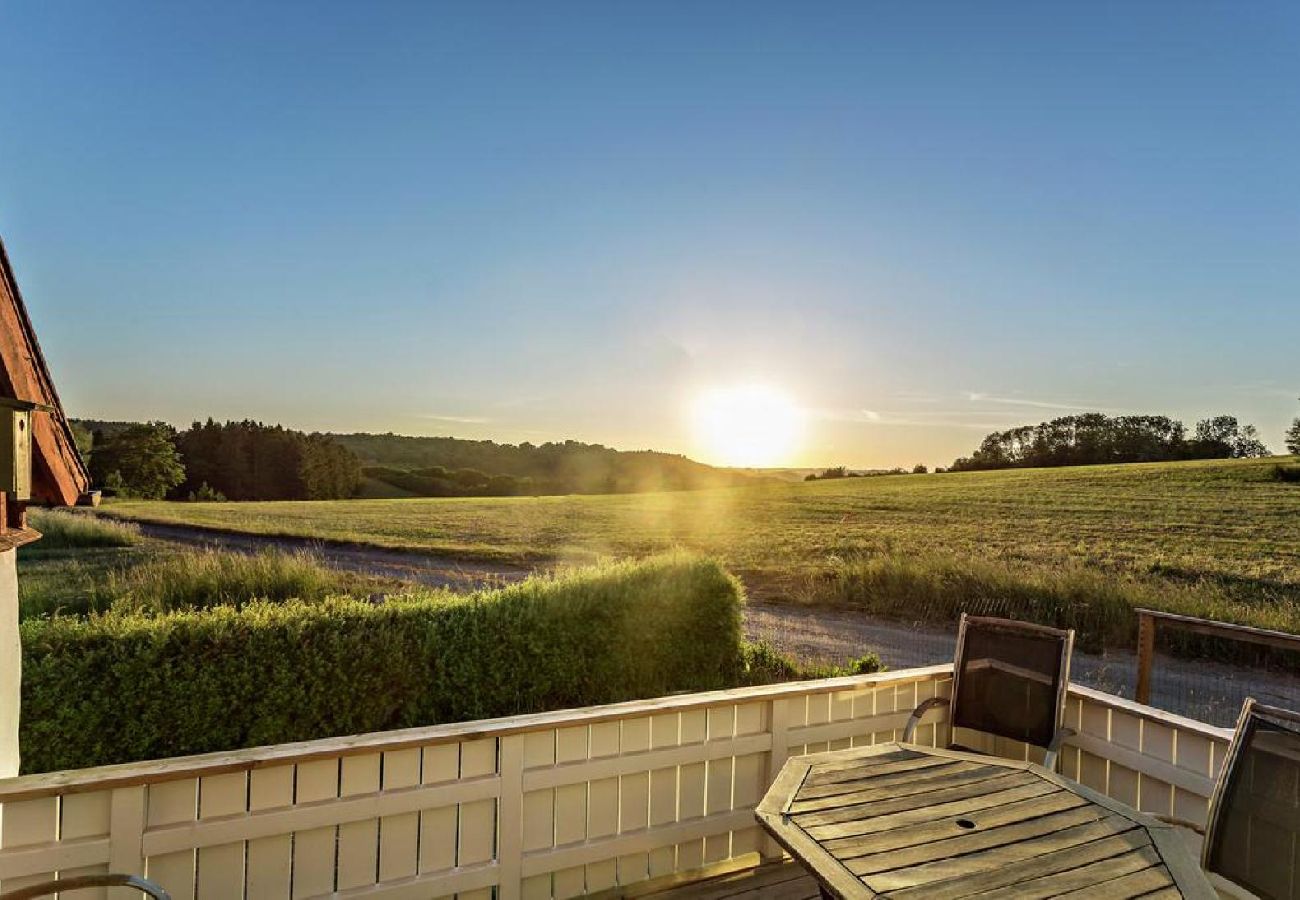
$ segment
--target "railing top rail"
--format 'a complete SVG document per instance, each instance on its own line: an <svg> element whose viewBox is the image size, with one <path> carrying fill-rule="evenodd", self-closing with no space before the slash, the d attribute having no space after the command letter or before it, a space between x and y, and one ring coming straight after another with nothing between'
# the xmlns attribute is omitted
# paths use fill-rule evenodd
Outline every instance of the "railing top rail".
<svg viewBox="0 0 1300 900"><path fill-rule="evenodd" d="M1079 696L1152 722L1172 727L1178 730L1199 734L1213 740L1230 741L1234 732L1232 728L1224 728L1159 709L1072 682L1069 689L1071 695Z"/></svg>
<svg viewBox="0 0 1300 900"><path fill-rule="evenodd" d="M951 662L937 665L870 674L677 695L589 707L339 737L261 747L0 779L0 803L60 794L84 792L298 763L321 759L451 743L630 718L798 696L815 695L927 680L952 671Z"/></svg>
<svg viewBox="0 0 1300 900"><path fill-rule="evenodd" d="M1167 622L1183 630L1214 636L1222 637L1291 650L1300 650L1300 635L1255 627L1223 622L1145 608L1137 608L1135 613L1163 622Z"/></svg>

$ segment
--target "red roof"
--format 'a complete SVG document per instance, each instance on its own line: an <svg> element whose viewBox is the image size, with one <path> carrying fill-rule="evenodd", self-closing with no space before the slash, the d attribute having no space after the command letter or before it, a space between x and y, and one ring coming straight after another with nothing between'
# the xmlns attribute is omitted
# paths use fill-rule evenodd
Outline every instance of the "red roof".
<svg viewBox="0 0 1300 900"><path fill-rule="evenodd" d="M0 241L0 396L44 405L53 408L54 412L33 414L33 447L32 502L54 505L74 505L89 488L89 476L76 448L71 429L64 413L21 295L2 241Z"/></svg>

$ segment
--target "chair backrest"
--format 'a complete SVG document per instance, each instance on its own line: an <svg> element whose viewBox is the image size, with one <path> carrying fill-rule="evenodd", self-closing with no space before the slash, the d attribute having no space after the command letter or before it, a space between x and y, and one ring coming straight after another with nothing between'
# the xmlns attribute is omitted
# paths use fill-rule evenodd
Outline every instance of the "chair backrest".
<svg viewBox="0 0 1300 900"><path fill-rule="evenodd" d="M1243 707L1232 742L1220 772L1211 801L1202 859L1203 867L1267 900L1300 898L1300 758L1300 713L1259 704L1249 698Z"/></svg>
<svg viewBox="0 0 1300 900"><path fill-rule="evenodd" d="M1047 748L1062 723L1075 632L1011 620L962 615L955 660L951 724L1013 739Z"/></svg>

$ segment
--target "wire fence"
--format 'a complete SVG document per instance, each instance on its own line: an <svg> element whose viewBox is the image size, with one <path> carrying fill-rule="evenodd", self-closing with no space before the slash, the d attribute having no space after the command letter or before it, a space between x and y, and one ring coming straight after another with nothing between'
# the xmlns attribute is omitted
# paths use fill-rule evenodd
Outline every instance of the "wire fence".
<svg viewBox="0 0 1300 900"><path fill-rule="evenodd" d="M1295 637L1297 650L1260 646L1234 638L1186 634L1172 627L1162 627L1154 643L1146 704L1218 726L1232 727L1246 697L1286 708L1300 708L1300 637ZM767 640L783 651L804 659L840 663L869 651L877 654L889 669L903 669L951 661L955 652L956 626L872 618L856 611L751 602L746 619L750 637ZM1088 652L1075 647L1070 678L1078 683L1131 700L1138 698L1139 657L1135 648L1127 647Z"/></svg>

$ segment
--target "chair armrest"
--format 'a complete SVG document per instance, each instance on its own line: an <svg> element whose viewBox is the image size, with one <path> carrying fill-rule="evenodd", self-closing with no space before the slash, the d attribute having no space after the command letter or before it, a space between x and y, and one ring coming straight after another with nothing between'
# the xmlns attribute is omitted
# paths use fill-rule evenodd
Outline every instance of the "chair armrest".
<svg viewBox="0 0 1300 900"><path fill-rule="evenodd" d="M161 886L150 880L139 876L119 874L100 874L65 878L61 878L0 894L0 900L31 900L91 887L124 887L136 889L154 900L171 900L170 896Z"/></svg>
<svg viewBox="0 0 1300 900"><path fill-rule="evenodd" d="M1203 837L1206 834L1204 826L1179 817L1149 812L1145 814L1161 822L1179 828L1183 828Z"/></svg>
<svg viewBox="0 0 1300 900"><path fill-rule="evenodd" d="M1043 764L1046 769L1055 772L1057 767L1057 760L1060 749L1065 740L1078 734L1075 730L1067 727L1062 727L1056 731L1046 750Z"/></svg>
<svg viewBox="0 0 1300 900"><path fill-rule="evenodd" d="M915 731L923 716L932 709L942 706L947 706L951 703L948 698L940 697L933 697L925 700L913 710L906 724L902 740L905 744L913 742Z"/></svg>

